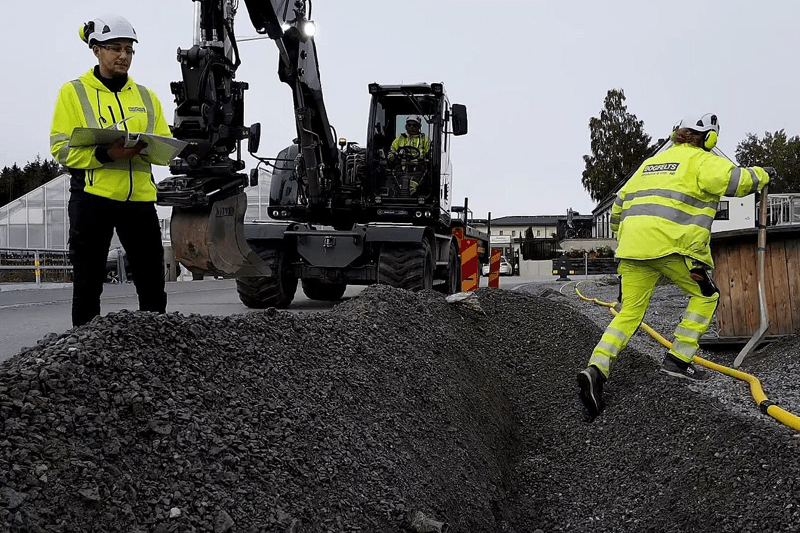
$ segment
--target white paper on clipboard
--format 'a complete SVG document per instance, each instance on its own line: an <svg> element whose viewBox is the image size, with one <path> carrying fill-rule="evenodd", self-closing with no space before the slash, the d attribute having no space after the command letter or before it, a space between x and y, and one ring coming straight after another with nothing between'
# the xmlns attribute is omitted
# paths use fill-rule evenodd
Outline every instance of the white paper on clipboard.
<svg viewBox="0 0 800 533"><path fill-rule="evenodd" d="M92 146L96 145L103 146L108 146L118 139L124 139L126 148L130 148L143 141L146 145L141 154L147 156L152 164L161 165L168 165L183 149L188 143L174 138L144 133L130 133L124 130L110 128L74 128L69 143L69 147Z"/></svg>

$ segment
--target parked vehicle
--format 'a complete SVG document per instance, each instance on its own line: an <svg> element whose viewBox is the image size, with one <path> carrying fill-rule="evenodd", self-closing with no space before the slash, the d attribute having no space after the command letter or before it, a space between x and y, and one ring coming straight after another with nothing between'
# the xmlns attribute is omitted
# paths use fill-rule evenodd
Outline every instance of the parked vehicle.
<svg viewBox="0 0 800 533"><path fill-rule="evenodd" d="M115 247L110 249L107 256L106 269L106 283L119 283L123 281L119 266L119 259L121 254L124 267L125 275L125 280L131 280L132 276L127 255L123 248L119 247Z"/></svg>
<svg viewBox="0 0 800 533"><path fill-rule="evenodd" d="M502 256L500 261L499 268L499 275L512 275L513 271L513 268L511 264L506 258L505 256ZM484 276L488 276L490 271L490 264L487 263L483 265L482 273Z"/></svg>

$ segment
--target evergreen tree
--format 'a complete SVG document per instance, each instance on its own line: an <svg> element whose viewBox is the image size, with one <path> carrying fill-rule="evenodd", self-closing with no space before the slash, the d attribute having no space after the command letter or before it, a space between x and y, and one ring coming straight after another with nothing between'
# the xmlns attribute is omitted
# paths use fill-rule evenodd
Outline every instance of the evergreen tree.
<svg viewBox="0 0 800 533"><path fill-rule="evenodd" d="M24 194L24 183L23 171L16 163L9 167L4 167L0 174L0 205L5 205Z"/></svg>
<svg viewBox="0 0 800 533"><path fill-rule="evenodd" d="M34 162L29 162L21 169L16 163L9 167L4 167L0 173L0 205L5 205L48 182L62 173L62 168L54 159L42 160L38 154Z"/></svg>
<svg viewBox="0 0 800 533"><path fill-rule="evenodd" d="M531 241L534 239L533 230L532 226L530 226L526 229L524 237L526 241Z"/></svg>
<svg viewBox="0 0 800 533"><path fill-rule="evenodd" d="M634 170L651 151L651 137L644 133L644 123L628 112L625 103L625 95L623 89L610 89L607 94L599 117L593 117L589 120L591 155L583 155L585 169L582 174L582 184L593 200L598 201L606 197L630 172Z"/></svg>
<svg viewBox="0 0 800 533"><path fill-rule="evenodd" d="M770 184L770 192L777 193L800 192L800 136L787 137L784 129L773 133L766 132L764 138L760 139L754 134L748 133L745 140L739 143L736 148L736 158L738 163L743 166L770 166L776 169L778 176Z"/></svg>

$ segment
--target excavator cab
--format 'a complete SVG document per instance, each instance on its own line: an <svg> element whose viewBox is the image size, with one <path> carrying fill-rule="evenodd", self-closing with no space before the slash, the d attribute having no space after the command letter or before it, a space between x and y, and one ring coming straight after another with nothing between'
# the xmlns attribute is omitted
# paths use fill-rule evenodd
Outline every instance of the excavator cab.
<svg viewBox="0 0 800 533"><path fill-rule="evenodd" d="M456 133L453 127L453 112L442 84L382 85L373 83L368 87L372 96L367 137L364 188L367 216L371 221L386 222L406 222L418 225L428 225L438 220L449 220L452 181L448 136ZM407 130L406 125L409 118L420 121L419 131Z"/></svg>

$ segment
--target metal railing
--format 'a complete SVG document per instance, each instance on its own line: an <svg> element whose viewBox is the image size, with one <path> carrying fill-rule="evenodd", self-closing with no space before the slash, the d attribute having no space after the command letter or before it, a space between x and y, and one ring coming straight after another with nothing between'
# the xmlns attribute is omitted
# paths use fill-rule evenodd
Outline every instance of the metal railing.
<svg viewBox="0 0 800 533"><path fill-rule="evenodd" d="M787 226L800 225L800 194L770 194L768 198L767 210L768 226Z"/></svg>
<svg viewBox="0 0 800 533"><path fill-rule="evenodd" d="M61 280L70 280L72 267L69 262L68 251L64 250L36 249L22 249L0 248L0 280L9 281L10 276L5 276L6 272L12 271L23 272L33 271L37 285L41 287L43 271L52 271L61 272ZM14 280L10 281L31 281L27 279Z"/></svg>

